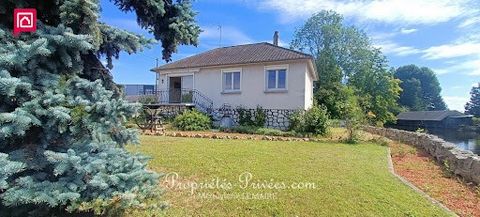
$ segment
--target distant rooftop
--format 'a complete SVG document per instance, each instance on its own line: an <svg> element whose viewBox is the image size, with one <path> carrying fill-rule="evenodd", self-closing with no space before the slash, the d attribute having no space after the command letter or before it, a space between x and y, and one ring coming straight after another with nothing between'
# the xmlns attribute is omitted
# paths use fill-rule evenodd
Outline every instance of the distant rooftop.
<svg viewBox="0 0 480 217"><path fill-rule="evenodd" d="M174 69L191 68L215 66L228 65L242 64L279 61L293 60L308 59L313 60L312 56L308 54L274 45L266 42L249 44L233 46L218 48L208 51L189 57L152 69L152 71Z"/></svg>
<svg viewBox="0 0 480 217"><path fill-rule="evenodd" d="M404 112L400 113L397 117L398 120L414 120L435 121L440 121L448 117L455 117L453 118L462 117L468 117L470 116L457 111L416 111L414 112Z"/></svg>

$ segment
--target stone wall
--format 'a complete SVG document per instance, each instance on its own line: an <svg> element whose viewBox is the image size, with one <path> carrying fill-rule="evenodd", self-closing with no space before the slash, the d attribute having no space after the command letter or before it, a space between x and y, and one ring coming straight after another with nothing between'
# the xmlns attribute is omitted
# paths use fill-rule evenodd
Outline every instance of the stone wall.
<svg viewBox="0 0 480 217"><path fill-rule="evenodd" d="M178 115L184 113L182 112L188 109L191 109L191 106L187 105L179 104L164 104L166 105L161 105L158 107L156 112L163 115L168 118L173 118Z"/></svg>
<svg viewBox="0 0 480 217"><path fill-rule="evenodd" d="M364 127L364 131L386 137L392 140L398 141L423 149L429 154L434 157L434 159L449 170L463 178L467 182L472 182L476 184L480 184L480 156L474 154L470 151L462 150L458 148L453 144L445 141L437 136L426 134L388 128L379 128L368 126Z"/></svg>
<svg viewBox="0 0 480 217"><path fill-rule="evenodd" d="M280 109L263 109L266 115L266 120L265 127L272 128L284 130L288 129L289 125L289 117L298 110ZM213 110L212 115L215 119L219 119L223 117L231 117L234 123L234 125L238 125L239 118L239 114L237 109L230 108L224 109L226 108L219 108ZM255 109L244 109L253 115L255 113Z"/></svg>

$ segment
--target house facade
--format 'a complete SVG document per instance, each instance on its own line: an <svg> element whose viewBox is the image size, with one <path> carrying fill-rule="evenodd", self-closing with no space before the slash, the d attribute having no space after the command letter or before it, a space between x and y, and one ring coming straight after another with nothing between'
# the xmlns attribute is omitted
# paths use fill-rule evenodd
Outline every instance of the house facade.
<svg viewBox="0 0 480 217"><path fill-rule="evenodd" d="M240 107L250 109L260 106L272 115L287 116L294 111L309 109L313 104L313 82L318 79L312 56L299 52L268 43L250 44L219 48L183 59L152 69L157 75L157 89L159 93L160 102L168 104L182 103L207 104L215 112L223 109Z"/></svg>

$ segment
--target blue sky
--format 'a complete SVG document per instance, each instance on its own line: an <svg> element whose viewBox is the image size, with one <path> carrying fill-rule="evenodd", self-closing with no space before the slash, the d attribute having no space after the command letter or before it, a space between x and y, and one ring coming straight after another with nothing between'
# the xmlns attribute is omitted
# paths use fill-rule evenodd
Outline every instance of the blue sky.
<svg viewBox="0 0 480 217"><path fill-rule="evenodd" d="M384 1L324 0L198 0L193 3L194 10L198 12L197 21L203 30L198 47L182 46L173 57L174 61L220 46L225 46L266 41L271 42L274 30L280 31L280 45L288 47L294 32L312 14L323 9L334 10L343 15L347 24L353 24L367 32L375 46L380 47L389 60L390 65L394 67L409 64L431 67L437 74L442 87L442 95L450 109L463 110L463 106L468 99L471 87L480 81L480 1L476 0L394 0ZM116 82L121 83L153 84L155 75L149 71L155 64L155 59L159 57L161 65L165 63L161 58L161 47L157 45L138 54L129 55L124 53L114 63L113 75ZM102 0L102 21L124 29L151 37L147 32L139 28L135 20L135 15L121 12L107 0ZM220 44L220 32L217 26L222 26L222 39Z"/></svg>

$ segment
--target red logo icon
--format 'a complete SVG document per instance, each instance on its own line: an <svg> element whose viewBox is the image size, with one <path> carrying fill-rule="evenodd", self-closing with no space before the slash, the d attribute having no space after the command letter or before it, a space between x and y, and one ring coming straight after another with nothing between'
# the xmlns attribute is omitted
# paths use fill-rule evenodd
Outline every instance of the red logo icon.
<svg viewBox="0 0 480 217"><path fill-rule="evenodd" d="M14 9L14 24L13 33L16 37L17 36L22 32L32 32L36 31L36 27L37 15L36 9L32 8L26 8L24 9Z"/></svg>

